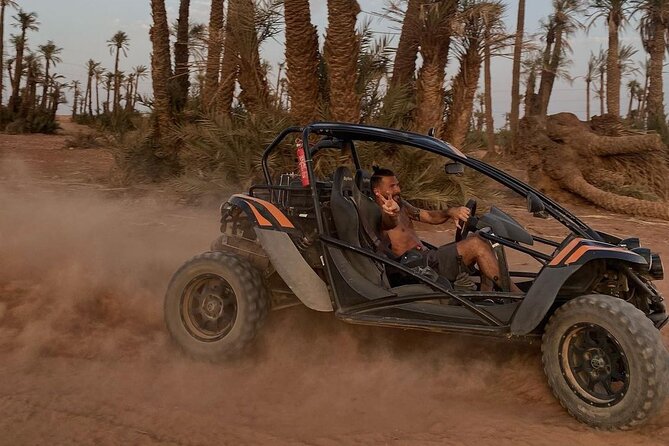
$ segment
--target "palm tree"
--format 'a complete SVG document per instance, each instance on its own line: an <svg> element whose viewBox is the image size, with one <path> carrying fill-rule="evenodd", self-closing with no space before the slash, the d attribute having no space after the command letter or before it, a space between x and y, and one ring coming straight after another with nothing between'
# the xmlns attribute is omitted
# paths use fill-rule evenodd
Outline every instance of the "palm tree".
<svg viewBox="0 0 669 446"><path fill-rule="evenodd" d="M489 2L487 10L484 15L484 47L483 51L484 59L484 85L485 107L485 118L488 150L491 154L494 150L495 142L494 125L492 107L492 91L491 58L492 52L504 46L508 37L505 33L505 27L502 18L505 8L503 3L499 2Z"/></svg>
<svg viewBox="0 0 669 446"><path fill-rule="evenodd" d="M47 90L50 84L49 73L51 66L63 62L59 55L62 51L62 48L58 48L53 41L49 40L47 44L39 45L38 50L41 54L45 62L45 66L43 90L42 94L41 107L45 110L47 99Z"/></svg>
<svg viewBox="0 0 669 446"><path fill-rule="evenodd" d="M636 79L631 79L627 84L627 86L630 98L629 102L627 118L631 120L632 115L632 111L633 101L638 95L638 91L641 87L639 83Z"/></svg>
<svg viewBox="0 0 669 446"><path fill-rule="evenodd" d="M73 92L73 97L72 116L74 119L77 115L78 107L80 95L80 81L76 80L73 80L68 86Z"/></svg>
<svg viewBox="0 0 669 446"><path fill-rule="evenodd" d="M471 117L486 44L497 45L498 41L493 39L502 24L501 17L504 8L500 2L471 0L462 2L457 20L462 26L461 31L455 36L454 43L460 66L458 73L452 83L452 100L443 134L445 139L457 147L463 145Z"/></svg>
<svg viewBox="0 0 669 446"><path fill-rule="evenodd" d="M262 28L270 23L258 19L254 0L233 0L236 4L237 14L236 22L233 27L233 47L238 51L240 96L240 100L248 110L254 111L266 108L269 104L269 89L266 78L266 68L260 59L259 46L259 34L263 34ZM255 29L258 23L260 30Z"/></svg>
<svg viewBox="0 0 669 446"><path fill-rule="evenodd" d="M174 103L177 111L181 111L187 102L190 85L189 78L189 33L190 29L189 22L189 14L190 0L180 0L179 15L177 25L176 41L174 45L174 70L176 87L174 90Z"/></svg>
<svg viewBox="0 0 669 446"><path fill-rule="evenodd" d="M10 7L15 9L18 8L17 2L13 0L0 0L0 108L2 105L3 101L4 83L3 85L4 73L4 29L5 11L6 7Z"/></svg>
<svg viewBox="0 0 669 446"><path fill-rule="evenodd" d="M118 31L107 42L111 54L115 54L114 75L114 85L113 108L115 112L120 101L120 86L119 63L120 53L122 52L125 58L127 55L127 51L129 47L129 36L123 31Z"/></svg>
<svg viewBox="0 0 669 446"><path fill-rule="evenodd" d="M150 31L150 36L153 50L151 60L152 71L151 69L154 101L153 109L155 115L154 128L154 136L158 142L165 136L172 122L172 117L168 85L171 68L171 61L169 41L169 30L164 0L151 0L151 8L153 20L153 25Z"/></svg>
<svg viewBox="0 0 669 446"><path fill-rule="evenodd" d="M588 61L587 70L585 77L586 87L586 115L587 121L590 121L591 115L591 105L590 98L591 86L598 69L598 60L596 56L591 52L590 57Z"/></svg>
<svg viewBox="0 0 669 446"><path fill-rule="evenodd" d="M110 101L110 94L112 90L112 83L115 78L115 74L111 72L106 72L104 75L105 81L106 99L105 103L103 105L103 109L105 113L111 112Z"/></svg>
<svg viewBox="0 0 669 446"><path fill-rule="evenodd" d="M619 31L624 25L631 11L629 0L589 0L588 7L590 11L589 16L591 20L591 24L595 23L598 19L605 19L608 29L608 44L606 77L606 100L608 113L616 116L620 116L620 99L621 77L618 60L619 50Z"/></svg>
<svg viewBox="0 0 669 446"><path fill-rule="evenodd" d="M300 124L306 124L317 119L318 115L318 98L319 90L318 67L319 63L318 44L318 37L316 28L311 22L309 0L284 0L285 34L286 44L285 55L287 67L288 89L291 107L291 113Z"/></svg>
<svg viewBox="0 0 669 446"><path fill-rule="evenodd" d="M649 83L650 71L650 60L649 58L644 61L643 67L644 79L644 83L643 87L639 92L640 97L641 99L639 107L639 118L641 123L645 124L646 118L647 104Z"/></svg>
<svg viewBox="0 0 669 446"><path fill-rule="evenodd" d="M416 87L416 108L414 112L414 131L423 132L435 127L437 134L441 134L443 126L444 94L444 81L445 69L450 49L453 18L457 13L457 0L445 0L423 5L420 14L420 54L424 62L418 72Z"/></svg>
<svg viewBox="0 0 669 446"><path fill-rule="evenodd" d="M607 63L608 57L606 51L600 48L600 50L596 58L596 72L599 77L599 88L596 94L600 101L600 115L605 115L605 109L604 105L605 101L605 77L607 69Z"/></svg>
<svg viewBox="0 0 669 446"><path fill-rule="evenodd" d="M577 17L582 11L581 1L577 0L553 0L553 5L554 11L546 25L547 32L546 39L546 48L544 54L544 66L542 70L539 92L539 115L546 116L555 79L566 60L565 55L571 50L566 39L582 26Z"/></svg>
<svg viewBox="0 0 669 446"><path fill-rule="evenodd" d="M107 70L99 65L95 70L94 77L95 81L96 101L96 115L99 117L100 113L99 87L100 83L101 82L106 71Z"/></svg>
<svg viewBox="0 0 669 446"><path fill-rule="evenodd" d="M87 106L88 108L88 112L91 117L93 115L92 106L92 84L95 73L101 64L100 62L96 62L90 58L86 64L87 70L87 81L85 93L83 103L82 111L85 112Z"/></svg>
<svg viewBox="0 0 669 446"><path fill-rule="evenodd" d="M206 104L213 99L218 88L219 80L223 34L224 14L224 6L222 0L212 0L210 10L209 35L206 68L204 88L201 96L203 104Z"/></svg>
<svg viewBox="0 0 669 446"><path fill-rule="evenodd" d="M356 31L356 24L357 16L360 10L357 0L328 0L327 4L328 10L328 25L324 49L324 53L329 75L331 97L335 97L335 92L337 100L330 103L330 112L332 120L351 122L358 122L360 118L360 98L355 89L357 78L357 64L360 44Z"/></svg>
<svg viewBox="0 0 669 446"><path fill-rule="evenodd" d="M231 109L233 99L237 80L239 73L239 52L235 42L235 30L239 15L239 1L228 0L227 19L225 25L224 51L221 66L221 72L217 96L218 98L217 107L221 112L228 113Z"/></svg>
<svg viewBox="0 0 669 446"><path fill-rule="evenodd" d="M31 51L25 56L24 63L26 70L26 85L20 105L19 116L25 118L28 122L32 122L35 109L37 80L40 74L39 56Z"/></svg>
<svg viewBox="0 0 669 446"><path fill-rule="evenodd" d="M133 67L133 72L135 84L134 85L134 94L132 100L132 109L134 109L139 90L138 88L140 79L144 79L144 78L148 77L148 69L145 65L141 65Z"/></svg>
<svg viewBox="0 0 669 446"><path fill-rule="evenodd" d="M421 22L420 13L423 0L408 0L407 7L403 15L401 32L394 60L391 81L391 86L396 87L401 87L413 81L415 73L416 61L420 43L420 32Z"/></svg>
<svg viewBox="0 0 669 446"><path fill-rule="evenodd" d="M642 15L639 24L643 44L650 57L648 73L649 84L648 89L646 110L648 117L648 127L659 131L663 134L666 133L666 125L663 100L663 76L664 54L667 46L666 35L666 30L669 25L669 3L665 0L633 0L634 12Z"/></svg>
<svg viewBox="0 0 669 446"><path fill-rule="evenodd" d="M516 154L518 142L518 128L520 109L520 83L521 57L523 42L525 10L525 0L519 0L518 7L517 23L514 46L512 77L511 108L509 120L512 138L511 145L511 152Z"/></svg>
<svg viewBox="0 0 669 446"><path fill-rule="evenodd" d="M129 112L134 111L134 103L133 99L134 95L135 77L135 73L130 73L127 78L125 87L126 93L126 97L125 110Z"/></svg>
<svg viewBox="0 0 669 446"><path fill-rule="evenodd" d="M14 113L18 111L20 103L20 84L24 66L23 62L24 52L26 41L26 33L28 30L37 31L39 23L37 20L37 14L34 12L27 13L20 9L18 14L12 18L17 22L12 25L22 30L16 41L15 73L12 82L12 91L8 105L10 110Z"/></svg>
<svg viewBox="0 0 669 446"><path fill-rule="evenodd" d="M525 87L524 102L524 110L525 116L531 116L536 108L536 83L538 75L542 67L543 57L541 53L535 50L522 60L522 75L525 79L526 89Z"/></svg>

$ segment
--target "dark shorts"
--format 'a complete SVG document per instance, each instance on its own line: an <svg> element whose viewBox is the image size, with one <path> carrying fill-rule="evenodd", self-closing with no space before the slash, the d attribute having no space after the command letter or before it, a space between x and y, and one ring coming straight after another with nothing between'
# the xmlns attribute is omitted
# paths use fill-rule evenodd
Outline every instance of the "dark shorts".
<svg viewBox="0 0 669 446"><path fill-rule="evenodd" d="M419 250L415 249L409 251L402 256L400 262L410 267L417 266L429 266L433 269L438 272L440 276L444 277L450 281L455 281L460 271L459 262L459 256L456 246L456 242L452 242L436 249L428 250Z"/></svg>

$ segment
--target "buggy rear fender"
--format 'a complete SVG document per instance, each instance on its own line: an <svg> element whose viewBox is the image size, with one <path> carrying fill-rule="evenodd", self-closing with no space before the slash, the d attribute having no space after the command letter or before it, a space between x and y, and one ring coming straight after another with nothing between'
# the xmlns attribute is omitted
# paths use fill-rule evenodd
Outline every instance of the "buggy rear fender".
<svg viewBox="0 0 669 446"><path fill-rule="evenodd" d="M299 252L289 235L285 232L257 227L254 229L258 240L277 272L299 300L309 308L318 311L333 311L332 303L328 289L325 283L314 271Z"/></svg>
<svg viewBox="0 0 669 446"><path fill-rule="evenodd" d="M246 195L240 194L236 194L231 196L228 202L233 205L241 209L246 215L253 226L265 229L270 229L282 231L291 231L295 230L293 223L273 204L267 201Z"/></svg>

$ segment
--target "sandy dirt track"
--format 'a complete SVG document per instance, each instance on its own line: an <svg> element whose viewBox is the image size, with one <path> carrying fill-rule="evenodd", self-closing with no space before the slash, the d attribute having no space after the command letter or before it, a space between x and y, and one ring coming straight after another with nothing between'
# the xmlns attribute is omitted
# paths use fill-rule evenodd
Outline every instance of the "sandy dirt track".
<svg viewBox="0 0 669 446"><path fill-rule="evenodd" d="M171 274L186 259L205 250L218 231L218 208L182 207L160 194L127 195L105 185L113 160L104 150L68 150L64 136L14 136L0 134L0 445L77 444L174 444L178 445L237 444L359 445L366 444L460 445L665 445L669 436L669 403L660 416L636 431L611 433L592 430L570 418L549 392L540 364L539 346L467 337L346 325L331 316L296 307L271 314L260 338L245 358L219 366L187 359L169 340L162 319L162 297ZM640 233L643 241L669 258L669 223L657 221L644 222L583 207L577 210L596 226L614 233ZM425 235L437 241L450 237L450 231ZM665 280L659 287L667 295L669 288ZM544 224L527 218L529 226ZM669 333L664 330L664 340L669 345Z"/></svg>

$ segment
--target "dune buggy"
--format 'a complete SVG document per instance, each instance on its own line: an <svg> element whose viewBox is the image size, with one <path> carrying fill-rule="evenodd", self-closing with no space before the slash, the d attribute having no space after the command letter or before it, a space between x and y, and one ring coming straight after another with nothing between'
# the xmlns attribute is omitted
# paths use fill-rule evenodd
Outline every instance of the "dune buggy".
<svg viewBox="0 0 669 446"><path fill-rule="evenodd" d="M575 418L592 426L608 429L634 427L659 411L667 392L668 356L659 331L668 321L663 299L652 282L663 279L663 267L659 255L640 245L638 238L620 238L595 230L547 196L499 169L464 154L447 143L428 135L369 126L338 123L316 123L303 127L288 127L265 150L262 159L264 183L252 186L247 194L235 194L221 206L221 235L213 242L210 250L189 260L174 274L167 291L164 305L166 324L173 338L189 355L216 360L239 352L253 340L269 310L302 303L312 310L334 313L337 318L350 323L516 338L541 337L544 369L554 395ZM369 173L361 165L357 149L371 143L406 146L444 157L445 175L462 173L465 168L474 170L516 193L534 216L555 219L569 233L562 241L532 234L496 205L478 216L474 199L467 203L472 215L455 237L461 240L473 232L492 243L502 271L522 288L522 293L509 292L508 282L490 292L480 291L479 271L470 270L473 286L462 288L422 268L410 267L376 249L381 213L372 196ZM314 168L313 157L330 149L346 152L351 166L339 165L330 179L318 179ZM298 174L274 174L270 168L270 158L296 141ZM506 250L514 250L537 260L538 272L509 270Z"/></svg>

